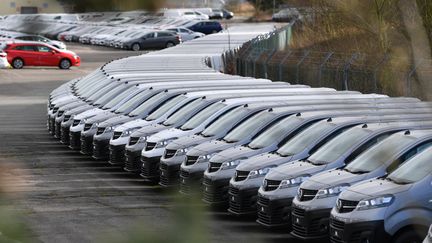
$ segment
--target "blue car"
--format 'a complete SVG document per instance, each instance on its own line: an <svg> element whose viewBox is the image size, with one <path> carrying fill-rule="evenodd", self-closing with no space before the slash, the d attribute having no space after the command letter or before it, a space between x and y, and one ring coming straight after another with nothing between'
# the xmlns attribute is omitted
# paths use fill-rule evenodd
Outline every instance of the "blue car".
<svg viewBox="0 0 432 243"><path fill-rule="evenodd" d="M185 27L191 30L196 32L200 32L206 34L210 34L219 32L223 29L221 24L219 22L215 21L193 21L195 22L188 23Z"/></svg>

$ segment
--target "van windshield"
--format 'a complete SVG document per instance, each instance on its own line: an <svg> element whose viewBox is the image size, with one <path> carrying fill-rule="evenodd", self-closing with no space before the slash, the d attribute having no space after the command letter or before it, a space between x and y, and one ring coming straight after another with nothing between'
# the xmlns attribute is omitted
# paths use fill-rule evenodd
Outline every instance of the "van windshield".
<svg viewBox="0 0 432 243"><path fill-rule="evenodd" d="M111 108L116 105L121 101L127 97L133 92L136 87L131 87L126 90L122 92L113 99L112 99L101 108L106 109L107 109Z"/></svg>
<svg viewBox="0 0 432 243"><path fill-rule="evenodd" d="M178 96L170 100L153 112L144 120L151 121L152 121L159 118L169 110L177 104L179 103L187 97L183 96Z"/></svg>
<svg viewBox="0 0 432 243"><path fill-rule="evenodd" d="M202 99L197 99L193 101L184 106L171 115L168 119L163 122L163 125L167 126L171 126L176 124L191 112L195 111L196 108L206 103L206 101Z"/></svg>
<svg viewBox="0 0 432 243"><path fill-rule="evenodd" d="M276 151L283 156L295 155L301 152L306 149L309 145L319 138L325 131L331 129L337 125L324 121L326 122L319 122L313 125L302 132L301 132L292 138L279 149Z"/></svg>
<svg viewBox="0 0 432 243"><path fill-rule="evenodd" d="M205 129L202 133L202 135L206 137L210 137L214 136L218 134L228 127L234 126L236 122L237 122L244 117L249 113L247 108L242 107L238 107L221 116L214 122Z"/></svg>
<svg viewBox="0 0 432 243"><path fill-rule="evenodd" d="M145 92L141 92L131 98L126 102L120 106L120 107L115 110L115 113L122 113L129 109L129 107L130 107L138 103L139 105L139 102L143 102L148 98Z"/></svg>
<svg viewBox="0 0 432 243"><path fill-rule="evenodd" d="M207 119L220 110L226 106L226 104L217 102L207 107L195 115L184 124L181 128L183 130L191 130L195 128L201 124Z"/></svg>
<svg viewBox="0 0 432 243"><path fill-rule="evenodd" d="M367 150L362 153L346 166L344 170L354 173L367 173L372 171L378 168L392 159L394 155L399 153L402 149L402 148L415 141L415 138L411 137L401 134L395 134L390 136L374 146Z"/></svg>
<svg viewBox="0 0 432 243"><path fill-rule="evenodd" d="M366 136L373 131L363 128L359 127L353 127L335 137L321 147L307 159L313 164L320 165L327 164L336 161L339 157L345 153L353 146L363 139Z"/></svg>
<svg viewBox="0 0 432 243"><path fill-rule="evenodd" d="M404 163L387 177L389 180L393 181L398 184L407 184L414 183L421 180L432 173L432 162L431 164L432 156L432 146L422 152L416 155Z"/></svg>
<svg viewBox="0 0 432 243"><path fill-rule="evenodd" d="M151 108L152 108L158 104L162 103L163 101L167 99L167 93L166 95L165 91L154 96L147 100L132 111L129 114L129 116L133 117L141 115L144 113L149 112Z"/></svg>
<svg viewBox="0 0 432 243"><path fill-rule="evenodd" d="M300 119L297 117L290 116L281 120L277 123L271 127L266 130L253 140L252 141L248 146L249 147L254 149L258 149L263 148L269 146L274 143L279 143L280 140L287 136L286 132L288 132L303 120L304 119Z"/></svg>
<svg viewBox="0 0 432 243"><path fill-rule="evenodd" d="M253 116L234 129L223 138L223 140L229 143L232 143L240 141L245 138L253 132L258 128L270 121L275 117L275 114L267 111L263 111Z"/></svg>

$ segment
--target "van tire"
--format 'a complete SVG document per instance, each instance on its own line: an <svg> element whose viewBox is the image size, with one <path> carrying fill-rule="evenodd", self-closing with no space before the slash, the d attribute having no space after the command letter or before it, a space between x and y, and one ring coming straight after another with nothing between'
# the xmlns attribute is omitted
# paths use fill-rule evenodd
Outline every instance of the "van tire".
<svg viewBox="0 0 432 243"><path fill-rule="evenodd" d="M410 229L403 230L403 231L397 234L394 238L392 242L397 243L422 243L424 237L420 236L418 232L414 229L410 228Z"/></svg>
<svg viewBox="0 0 432 243"><path fill-rule="evenodd" d="M12 62L11 64L14 69L22 69L24 66L24 61L20 58L15 58Z"/></svg>
<svg viewBox="0 0 432 243"><path fill-rule="evenodd" d="M62 59L59 64L59 68L62 69L70 69L71 65L71 61L67 59Z"/></svg>

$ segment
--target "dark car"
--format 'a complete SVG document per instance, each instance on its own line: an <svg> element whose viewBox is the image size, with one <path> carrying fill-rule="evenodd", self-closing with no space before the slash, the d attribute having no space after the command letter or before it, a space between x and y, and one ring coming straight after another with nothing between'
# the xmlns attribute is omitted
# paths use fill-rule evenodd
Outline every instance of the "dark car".
<svg viewBox="0 0 432 243"><path fill-rule="evenodd" d="M196 32L200 32L206 34L210 34L219 32L223 29L221 24L217 21L198 21L196 22L194 21L185 26L187 28L191 30Z"/></svg>
<svg viewBox="0 0 432 243"><path fill-rule="evenodd" d="M124 40L123 47L124 49L128 49L132 50L137 51L144 49L158 49L171 47L181 43L181 39L179 35L169 31L152 31L141 35L135 36L131 38Z"/></svg>

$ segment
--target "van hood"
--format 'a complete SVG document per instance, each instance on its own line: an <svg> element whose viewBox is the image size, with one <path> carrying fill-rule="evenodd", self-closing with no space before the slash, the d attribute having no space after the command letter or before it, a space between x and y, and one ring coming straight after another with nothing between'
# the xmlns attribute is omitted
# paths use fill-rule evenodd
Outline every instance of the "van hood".
<svg viewBox="0 0 432 243"><path fill-rule="evenodd" d="M99 124L100 127L103 127L116 126L120 124L124 124L124 123L132 120L135 119L128 116L123 115L119 115L114 117L113 117Z"/></svg>
<svg viewBox="0 0 432 243"><path fill-rule="evenodd" d="M188 132L191 132L189 131L185 131L175 128L171 128L169 129L163 130L155 134L148 138L147 142L156 142L163 141L171 139L176 139L181 136L187 135Z"/></svg>
<svg viewBox="0 0 432 243"><path fill-rule="evenodd" d="M151 124L153 125L145 126L139 129L131 134L131 137L143 137L150 136L159 132L163 130L168 129L168 127L160 124Z"/></svg>
<svg viewBox="0 0 432 243"><path fill-rule="evenodd" d="M140 127L146 126L151 124L150 122L142 119L136 119L129 121L119 126L115 129L115 131L120 132L120 131L124 131L131 128L137 127L142 128Z"/></svg>
<svg viewBox="0 0 432 243"><path fill-rule="evenodd" d="M212 139L212 137L205 137L201 135L197 135L196 134L192 135L186 136L175 140L166 147L168 149L175 149L188 148L192 146L198 145L204 142L208 141Z"/></svg>
<svg viewBox="0 0 432 243"><path fill-rule="evenodd" d="M317 190L338 185L343 184L351 185L359 181L366 179L367 174L353 174L349 172L338 169L334 169L336 170L331 170L323 172L313 176L306 181L302 183L301 187L306 189Z"/></svg>
<svg viewBox="0 0 432 243"><path fill-rule="evenodd" d="M248 147L242 146L237 146L235 147L229 148L222 151L218 153L215 157L218 156L217 161L219 162L232 161L240 159L246 159L251 156L256 152L252 149Z"/></svg>
<svg viewBox="0 0 432 243"><path fill-rule="evenodd" d="M97 108L92 108L94 109L87 110L81 113L76 115L75 118L75 119L79 119L80 120L92 117L104 112L104 110Z"/></svg>
<svg viewBox="0 0 432 243"><path fill-rule="evenodd" d="M228 143L222 140L210 140L212 141L205 142L196 146L186 153L191 156L195 156L206 155L216 153L230 147L235 146L235 143ZM219 162L218 155L214 155L210 160L212 162Z"/></svg>
<svg viewBox="0 0 432 243"><path fill-rule="evenodd" d="M117 116L116 114L109 112L105 112L107 111L100 113L92 117L87 119L86 122L87 123L99 123L105 121L110 118Z"/></svg>
<svg viewBox="0 0 432 243"><path fill-rule="evenodd" d="M379 196L388 195L392 195L400 193L408 190L413 184L408 184L400 185L384 179L372 179L352 186L340 194L342 195L338 196L342 199L354 201L358 201L369 198Z"/></svg>
<svg viewBox="0 0 432 243"><path fill-rule="evenodd" d="M292 156L284 157L271 153L264 153L248 158L241 162L236 168L242 171L250 171L254 170L271 166L277 166L281 164L282 163L287 163L291 160ZM273 168L276 169L278 168Z"/></svg>
<svg viewBox="0 0 432 243"><path fill-rule="evenodd" d="M283 164L273 169L267 174L266 178L272 180L280 180L291 179L304 175L313 175L320 172L326 168L326 165L322 165L318 166L299 160L294 160L296 161L289 162L285 164Z"/></svg>

